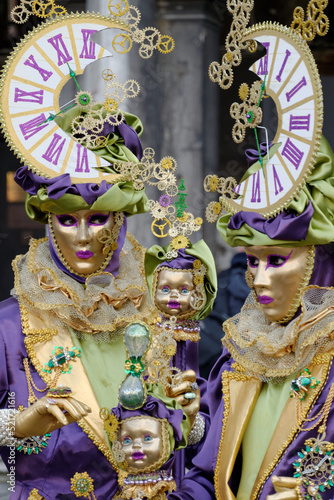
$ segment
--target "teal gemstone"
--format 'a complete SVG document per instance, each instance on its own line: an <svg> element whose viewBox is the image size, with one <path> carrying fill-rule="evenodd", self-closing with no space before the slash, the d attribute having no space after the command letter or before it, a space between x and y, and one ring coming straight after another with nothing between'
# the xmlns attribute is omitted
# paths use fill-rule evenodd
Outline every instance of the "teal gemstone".
<svg viewBox="0 0 334 500"><path fill-rule="evenodd" d="M53 360L52 359L46 364L51 368L53 367Z"/></svg>
<svg viewBox="0 0 334 500"><path fill-rule="evenodd" d="M51 434L49 433L44 435L46 436L44 437L51 437Z"/></svg>
<svg viewBox="0 0 334 500"><path fill-rule="evenodd" d="M124 338L125 343L131 357L135 358L142 356L145 352L149 344L150 340L150 333L148 328L144 325L140 323L132 323L126 328ZM133 362L131 358L132 363Z"/></svg>
<svg viewBox="0 0 334 500"><path fill-rule="evenodd" d="M298 462L293 462L293 464L295 467L299 467L300 465L300 463Z"/></svg>
<svg viewBox="0 0 334 500"><path fill-rule="evenodd" d="M46 447L48 446L48 443L46 441L42 441L41 444L41 446Z"/></svg>
<svg viewBox="0 0 334 500"><path fill-rule="evenodd" d="M297 391L299 391L299 387L296 383L292 382L291 385L292 390L299 392Z"/></svg>
<svg viewBox="0 0 334 500"><path fill-rule="evenodd" d="M21 445L17 447L17 450L20 451L23 449L23 446Z"/></svg>
<svg viewBox="0 0 334 500"><path fill-rule="evenodd" d="M304 458L304 454L300 452L297 453L300 458Z"/></svg>
<svg viewBox="0 0 334 500"><path fill-rule="evenodd" d="M300 473L296 473L292 476L296 478L302 477L301 476L301 474Z"/></svg>
<svg viewBox="0 0 334 500"><path fill-rule="evenodd" d="M39 450L40 451L38 447L36 447L35 450L36 454L39 454Z"/></svg>
<svg viewBox="0 0 334 500"><path fill-rule="evenodd" d="M306 451L309 452L310 452L311 449L310 446L306 445Z"/></svg>
<svg viewBox="0 0 334 500"><path fill-rule="evenodd" d="M319 449L318 445L315 449L315 450L318 454L319 451Z"/></svg>
<svg viewBox="0 0 334 500"><path fill-rule="evenodd" d="M66 362L66 358L64 353L61 354L59 354L56 358L59 365L60 363L60 365L65 363Z"/></svg>
<svg viewBox="0 0 334 500"><path fill-rule="evenodd" d="M328 479L328 484L332 487L333 486L333 482L329 480Z"/></svg>
<svg viewBox="0 0 334 500"><path fill-rule="evenodd" d="M330 456L332 452L328 450L327 452L326 450L326 455Z"/></svg>
<svg viewBox="0 0 334 500"><path fill-rule="evenodd" d="M29 449L28 447L27 452L29 456L32 452L32 449L30 448Z"/></svg>
<svg viewBox="0 0 334 500"><path fill-rule="evenodd" d="M307 377L302 377L301 380L301 382L303 386L307 386L311 383L311 379Z"/></svg>
<svg viewBox="0 0 334 500"><path fill-rule="evenodd" d="M325 490L324 484L323 486L322 483L319 487L319 490L322 492L326 491Z"/></svg>
<svg viewBox="0 0 334 500"><path fill-rule="evenodd" d="M122 384L119 390L119 400L122 406L128 409L133 409L141 407L144 404L146 396L142 381L139 377L128 375Z"/></svg>
<svg viewBox="0 0 334 500"><path fill-rule="evenodd" d="M334 465L334 460L332 460L331 463L331 465Z"/></svg>

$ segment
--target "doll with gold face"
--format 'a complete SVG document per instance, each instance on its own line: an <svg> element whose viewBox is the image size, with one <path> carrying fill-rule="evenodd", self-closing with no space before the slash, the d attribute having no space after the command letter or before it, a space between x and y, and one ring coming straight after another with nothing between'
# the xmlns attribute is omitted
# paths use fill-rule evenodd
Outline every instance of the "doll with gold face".
<svg viewBox="0 0 334 500"><path fill-rule="evenodd" d="M126 500L146 498L156 500L166 498L165 492L170 492L176 489L176 485L173 475L172 468L175 458L175 451L186 446L186 440L189 430L189 422L184 417L182 409L170 400L164 397L164 401L149 395L141 410L126 410L120 405L110 413L104 422L112 422L111 426L107 424L105 428L112 442L112 452L115 460L120 470L119 475L120 492L118 497ZM112 427L113 431L107 431Z"/></svg>

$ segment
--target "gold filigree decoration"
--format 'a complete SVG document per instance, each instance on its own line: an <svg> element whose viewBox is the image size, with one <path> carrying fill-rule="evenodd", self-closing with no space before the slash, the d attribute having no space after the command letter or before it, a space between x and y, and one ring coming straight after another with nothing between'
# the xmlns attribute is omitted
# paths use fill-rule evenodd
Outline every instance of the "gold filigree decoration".
<svg viewBox="0 0 334 500"><path fill-rule="evenodd" d="M42 495L40 495L37 488L32 489L27 500L43 500L44 496L43 498Z"/></svg>
<svg viewBox="0 0 334 500"><path fill-rule="evenodd" d="M328 0L310 0L306 10L306 19L304 9L301 7L295 7L293 14L293 20L291 24L291 29L300 36L307 42L312 41L316 35L320 36L324 36L328 33L329 27L329 21L328 16L323 13L328 4Z"/></svg>
<svg viewBox="0 0 334 500"><path fill-rule="evenodd" d="M247 48L253 52L256 50L256 42L252 40L248 41L242 41L243 32L247 25L253 8L254 0L227 0L227 9L233 16L230 30L225 41L225 47L226 51L222 58L221 63L215 61L210 64L209 69L209 77L212 82L217 82L222 89L227 89L231 87L234 75L233 68L239 66L242 60L241 50Z"/></svg>
<svg viewBox="0 0 334 500"><path fill-rule="evenodd" d="M76 497L84 497L96 499L94 492L93 479L89 476L87 472L82 473L76 473L71 479L71 491L73 491Z"/></svg>
<svg viewBox="0 0 334 500"><path fill-rule="evenodd" d="M32 14L42 19L55 17L59 17L66 14L67 10L63 6L55 4L55 0L21 0L20 4L15 7L11 10L10 17L12 21L18 24L22 24L26 22Z"/></svg>
<svg viewBox="0 0 334 500"><path fill-rule="evenodd" d="M161 34L157 28L152 27L148 27L141 29L138 27L141 17L140 11L135 7L129 4L127 0L110 0L108 6L111 17L122 18L122 21L126 23L130 29L129 33L116 35L112 42L112 46L117 53L123 54L130 51L134 43L139 44L139 54L142 58L146 59L151 57L155 49L159 50L162 53L166 54L172 51L175 45L174 41L171 36Z"/></svg>
<svg viewBox="0 0 334 500"><path fill-rule="evenodd" d="M111 414L107 408L103 407L100 411L100 417L104 422L104 429L108 436L111 442L112 442L116 439L119 426L119 422L117 418L114 414Z"/></svg>
<svg viewBox="0 0 334 500"><path fill-rule="evenodd" d="M232 177L227 178L223 177L218 178L218 175L207 175L204 180L204 191L209 192L217 191L221 195L218 202L212 201L207 205L205 214L208 221L212 223L217 221L221 214L222 210L226 208L226 204L229 199L234 199L238 197L236 190L238 185L236 180Z"/></svg>
<svg viewBox="0 0 334 500"><path fill-rule="evenodd" d="M244 140L247 128L251 128L253 129L262 123L262 110L259 106L262 94L262 90L261 88L262 82L258 80L252 84L249 93L249 97L243 100L242 104L235 102L231 104L230 111L230 115L235 121L232 130L232 137L235 143L240 143Z"/></svg>

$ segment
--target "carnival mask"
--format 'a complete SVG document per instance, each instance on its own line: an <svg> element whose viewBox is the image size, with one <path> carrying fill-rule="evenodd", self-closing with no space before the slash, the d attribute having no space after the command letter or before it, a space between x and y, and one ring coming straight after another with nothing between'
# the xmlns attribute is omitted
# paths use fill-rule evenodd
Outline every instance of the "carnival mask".
<svg viewBox="0 0 334 500"><path fill-rule="evenodd" d="M250 246L246 248L248 264L248 273L250 273L252 280L252 287L255 291L258 300L267 319L273 322L284 322L290 320L300 305L302 292L304 288L308 284L313 265L313 259L310 259L310 251L314 247L301 247L289 248L270 246Z"/></svg>
<svg viewBox="0 0 334 500"><path fill-rule="evenodd" d="M72 272L79 275L89 275L104 268L107 264L109 260L104 251L104 243L100 241L101 229L106 230L111 233L114 226L114 217L112 213L105 211L97 212L89 210L78 210L78 211L66 214L59 215L51 214L49 220L51 234L59 256L67 268Z"/></svg>
<svg viewBox="0 0 334 500"><path fill-rule="evenodd" d="M193 279L193 275L191 271L165 269L161 269L158 274L155 297L155 304L162 313L168 316L182 316L193 311L191 300L194 288Z"/></svg>
<svg viewBox="0 0 334 500"><path fill-rule="evenodd" d="M162 423L156 419L147 417L149 418L132 418L122 422L120 428L120 438L121 446L125 456L125 460L130 467L140 470L158 463L161 458L163 452L162 445Z"/></svg>

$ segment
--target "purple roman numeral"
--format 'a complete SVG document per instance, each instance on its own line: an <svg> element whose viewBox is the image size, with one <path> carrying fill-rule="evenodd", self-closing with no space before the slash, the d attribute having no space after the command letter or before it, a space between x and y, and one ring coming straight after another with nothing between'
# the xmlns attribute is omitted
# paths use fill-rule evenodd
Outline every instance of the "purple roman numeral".
<svg viewBox="0 0 334 500"><path fill-rule="evenodd" d="M51 71L47 71L47 70L40 67L37 63L33 55L30 55L28 59L24 62L24 64L38 71L42 78L45 83L52 75L54 73Z"/></svg>
<svg viewBox="0 0 334 500"><path fill-rule="evenodd" d="M304 155L304 152L300 151L292 142L289 137L286 142L282 151L282 156L285 156L296 169L296 171L299 167L302 159Z"/></svg>
<svg viewBox="0 0 334 500"><path fill-rule="evenodd" d="M15 88L15 91L14 102L29 102L39 104L43 104L44 92L43 90L34 91L30 92L27 92L18 88Z"/></svg>
<svg viewBox="0 0 334 500"><path fill-rule="evenodd" d="M276 80L280 82L281 82L281 77L285 67L288 59L291 54L292 53L288 50L286 50L286 54L282 65L280 70L277 76L276 75Z"/></svg>
<svg viewBox="0 0 334 500"><path fill-rule="evenodd" d="M77 148L77 163L76 167L75 172L81 172L85 171L87 173L91 172L90 171L88 160L88 150L79 144L78 143L76 144ZM81 150L82 152L82 157L81 154Z"/></svg>
<svg viewBox="0 0 334 500"><path fill-rule="evenodd" d="M309 131L310 121L310 114L306 115L300 116L293 115L290 115L290 118L289 131L296 130L305 130Z"/></svg>
<svg viewBox="0 0 334 500"><path fill-rule="evenodd" d="M260 171L259 171L254 174L253 175L252 194L251 203L260 202L261 202L260 183Z"/></svg>
<svg viewBox="0 0 334 500"><path fill-rule="evenodd" d="M49 162L55 164L53 165L57 165L58 163L59 158L65 144L66 140L67 139L63 139L63 140L59 145L59 141L61 141L61 136L55 133L53 137L51 142L46 151L42 156L45 159Z"/></svg>
<svg viewBox="0 0 334 500"><path fill-rule="evenodd" d="M25 140L29 139L31 137L44 128L48 125L47 123L43 124L44 121L45 123L46 118L44 114L41 114L33 119L19 125L20 128Z"/></svg>
<svg viewBox="0 0 334 500"><path fill-rule="evenodd" d="M259 67L257 73L259 75L266 75L268 72L268 58L269 52L270 42L262 42L262 45L265 47L266 51L266 55L260 59L259 63Z"/></svg>
<svg viewBox="0 0 334 500"><path fill-rule="evenodd" d="M274 164L273 166L273 175L274 179L275 195L277 196L279 192L283 191L283 188L280 182L280 180L277 173Z"/></svg>
<svg viewBox="0 0 334 500"><path fill-rule="evenodd" d="M291 99L302 87L307 85L307 83L305 77L303 77L299 83L288 92L286 94L287 101L290 102Z"/></svg>
<svg viewBox="0 0 334 500"><path fill-rule="evenodd" d="M61 34L57 34L57 35L49 39L48 40L48 41L56 51L57 52L58 60L58 66L60 66L72 60L72 58L69 53L63 40L63 35Z"/></svg>
<svg viewBox="0 0 334 500"><path fill-rule="evenodd" d="M83 43L84 43L82 51L79 57L81 58L90 59L94 59L96 58L95 54L95 50L96 44L90 40L91 35L97 31L98 30L93 30L83 29L81 30L83 37Z"/></svg>

